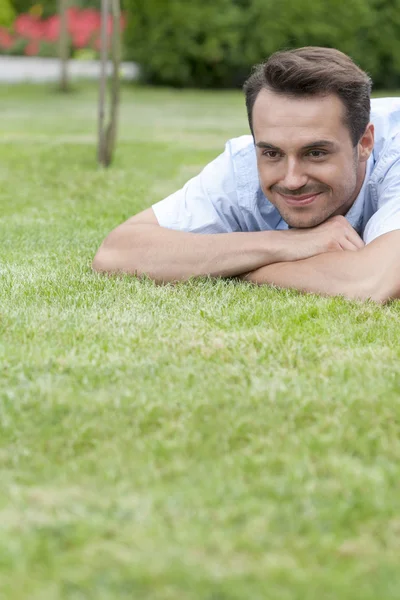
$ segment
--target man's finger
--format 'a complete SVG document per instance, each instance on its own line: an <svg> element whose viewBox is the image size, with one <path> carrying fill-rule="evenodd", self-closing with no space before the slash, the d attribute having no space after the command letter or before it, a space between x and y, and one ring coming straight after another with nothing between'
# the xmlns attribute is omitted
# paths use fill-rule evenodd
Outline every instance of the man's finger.
<svg viewBox="0 0 400 600"><path fill-rule="evenodd" d="M360 237L355 230L350 230L352 231L346 232L346 237L351 243L355 245L357 249L362 249L365 245L364 241Z"/></svg>
<svg viewBox="0 0 400 600"><path fill-rule="evenodd" d="M343 250L350 251L358 251L360 248L360 246L351 240L347 238L343 238L345 239L341 240L340 245Z"/></svg>

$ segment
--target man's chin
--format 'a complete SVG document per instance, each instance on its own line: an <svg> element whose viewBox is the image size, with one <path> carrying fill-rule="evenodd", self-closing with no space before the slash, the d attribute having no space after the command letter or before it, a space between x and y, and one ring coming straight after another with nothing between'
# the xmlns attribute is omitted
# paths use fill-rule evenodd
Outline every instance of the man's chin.
<svg viewBox="0 0 400 600"><path fill-rule="evenodd" d="M290 207L286 202L282 202L282 199L278 197L275 205L284 220L289 226L291 228L302 229L306 229L315 227L326 221L332 214L324 201L325 193L319 193L316 199L309 205Z"/></svg>
<svg viewBox="0 0 400 600"><path fill-rule="evenodd" d="M304 229L312 228L318 226L329 218L324 216L318 215L305 215L301 217L296 215L297 216L289 215L282 215L284 221L288 224L289 228Z"/></svg>
<svg viewBox="0 0 400 600"><path fill-rule="evenodd" d="M316 227L325 221L316 220L315 221L303 222L293 222L293 224L289 223L288 224L290 229L308 229Z"/></svg>

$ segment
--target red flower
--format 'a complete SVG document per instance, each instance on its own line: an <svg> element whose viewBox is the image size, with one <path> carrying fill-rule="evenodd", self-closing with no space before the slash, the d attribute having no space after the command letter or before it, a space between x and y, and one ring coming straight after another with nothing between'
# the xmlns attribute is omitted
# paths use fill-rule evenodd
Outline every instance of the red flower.
<svg viewBox="0 0 400 600"><path fill-rule="evenodd" d="M12 35L4 28L0 28L0 48L7 50L7 49L11 48L14 43L14 39Z"/></svg>
<svg viewBox="0 0 400 600"><path fill-rule="evenodd" d="M36 18L28 14L22 14L17 17L14 26L15 32L23 38L27 38L33 40L40 40L43 36L43 22Z"/></svg>
<svg viewBox="0 0 400 600"><path fill-rule="evenodd" d="M39 47L40 45L38 40L31 40L24 49L25 55L30 56L37 55L39 51Z"/></svg>
<svg viewBox="0 0 400 600"><path fill-rule="evenodd" d="M68 26L72 40L73 46L80 48L89 46L91 40L97 29L99 29L101 20L99 12L87 10L78 11L75 9L70 9L68 15Z"/></svg>
<svg viewBox="0 0 400 600"><path fill-rule="evenodd" d="M59 16L56 15L49 18L43 22L43 37L46 41L55 43L59 37L60 27L60 21Z"/></svg>
<svg viewBox="0 0 400 600"><path fill-rule="evenodd" d="M14 25L14 29L18 37L28 41L24 54L31 55L37 54L39 50L40 41L45 41L50 43L54 43L58 40L60 33L60 19L57 14L45 20L42 20L30 14L21 14L16 19ZM101 16L100 12L93 9L80 9L76 7L70 7L67 12L67 17L68 29L71 39L72 47L77 48L94 47L100 49L100 42ZM0 48L8 49L16 42L16 37L11 35L6 29L0 27ZM107 20L107 33L109 39L112 32L112 18L110 14ZM126 18L123 14L121 17L121 28L124 29L126 25Z"/></svg>

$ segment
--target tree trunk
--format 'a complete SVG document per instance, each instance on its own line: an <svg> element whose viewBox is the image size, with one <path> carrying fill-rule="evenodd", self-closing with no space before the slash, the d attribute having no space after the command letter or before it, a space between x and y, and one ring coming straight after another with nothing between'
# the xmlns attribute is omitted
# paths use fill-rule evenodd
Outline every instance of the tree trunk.
<svg viewBox="0 0 400 600"><path fill-rule="evenodd" d="M68 75L67 69L69 54L69 46L68 23L67 11L69 0L59 0L60 31L59 36L59 47L60 69L60 82L59 87L62 92L67 92L69 88Z"/></svg>
<svg viewBox="0 0 400 600"><path fill-rule="evenodd" d="M119 72L121 56L121 19L120 0L102 0L101 50L101 67L99 87L99 108L98 161L100 165L106 167L111 164L116 142L118 116L120 93L120 83ZM112 73L110 93L110 100L109 121L105 124L106 112L107 63L108 51L107 21L109 14L109 2L111 3L112 17L112 34L111 45Z"/></svg>
<svg viewBox="0 0 400 600"><path fill-rule="evenodd" d="M121 57L121 26L120 19L121 15L120 6L120 0L111 0L112 4L113 27L112 32L112 41L111 52L113 73L112 71L111 91L110 119L106 134L106 167L111 163L116 143L119 104L120 96L120 78L119 73Z"/></svg>
<svg viewBox="0 0 400 600"><path fill-rule="evenodd" d="M100 39L101 43L100 50L100 69L99 92L98 117L98 161L101 166L106 166L106 134L105 123L106 95L107 75L106 70L107 66L108 42L107 30L108 8L108 0L101 0L101 28Z"/></svg>

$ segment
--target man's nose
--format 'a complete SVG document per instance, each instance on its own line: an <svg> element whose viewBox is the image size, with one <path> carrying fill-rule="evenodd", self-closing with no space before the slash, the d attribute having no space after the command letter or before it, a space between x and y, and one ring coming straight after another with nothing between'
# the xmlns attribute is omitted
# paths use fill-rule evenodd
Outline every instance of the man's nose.
<svg viewBox="0 0 400 600"><path fill-rule="evenodd" d="M306 185L308 177L299 161L292 160L288 160L284 177L282 184L286 189L291 190L296 190Z"/></svg>

